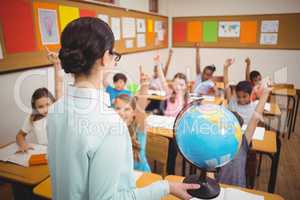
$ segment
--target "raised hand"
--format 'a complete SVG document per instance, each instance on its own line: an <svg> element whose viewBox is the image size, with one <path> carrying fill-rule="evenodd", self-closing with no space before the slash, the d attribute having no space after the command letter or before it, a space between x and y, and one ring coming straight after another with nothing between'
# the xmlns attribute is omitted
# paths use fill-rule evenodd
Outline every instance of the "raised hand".
<svg viewBox="0 0 300 200"><path fill-rule="evenodd" d="M148 85L149 83L149 76L145 74L142 70L142 66L140 64L139 68L140 80L140 84L143 85Z"/></svg>
<svg viewBox="0 0 300 200"><path fill-rule="evenodd" d="M31 144L24 143L20 145L19 148L16 152L17 153L25 153L29 151L27 150L33 150L34 149L33 146L29 145Z"/></svg>
<svg viewBox="0 0 300 200"><path fill-rule="evenodd" d="M228 59L227 58L224 64L224 67L230 67L235 61L235 59L231 58Z"/></svg>
<svg viewBox="0 0 300 200"><path fill-rule="evenodd" d="M60 59L59 61L58 53L56 52L50 51L45 45L45 48L48 54L47 53L47 57L50 62L50 63L55 64L60 64Z"/></svg>
<svg viewBox="0 0 300 200"><path fill-rule="evenodd" d="M248 56L245 60L245 62L247 65L248 67L251 63L251 61L249 57Z"/></svg>

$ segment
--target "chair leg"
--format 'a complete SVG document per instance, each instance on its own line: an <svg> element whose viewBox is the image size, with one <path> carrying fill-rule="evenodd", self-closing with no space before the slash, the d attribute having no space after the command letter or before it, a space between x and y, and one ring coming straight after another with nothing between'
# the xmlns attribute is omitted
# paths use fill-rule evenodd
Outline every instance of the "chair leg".
<svg viewBox="0 0 300 200"><path fill-rule="evenodd" d="M185 176L186 166L186 161L183 157L182 160L183 158L182 163L182 176Z"/></svg>
<svg viewBox="0 0 300 200"><path fill-rule="evenodd" d="M259 153L259 160L257 172L257 176L260 176L261 167L262 161L262 153Z"/></svg>

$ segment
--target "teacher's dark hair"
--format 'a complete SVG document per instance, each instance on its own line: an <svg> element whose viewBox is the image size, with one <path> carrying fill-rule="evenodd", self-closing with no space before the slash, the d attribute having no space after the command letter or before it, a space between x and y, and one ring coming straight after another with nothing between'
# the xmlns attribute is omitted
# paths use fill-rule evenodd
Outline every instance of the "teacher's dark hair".
<svg viewBox="0 0 300 200"><path fill-rule="evenodd" d="M61 38L61 48L59 52L59 58L61 62L62 67L66 73L80 74L84 74L88 75L96 60L103 57L105 52L108 50L112 52L114 45L114 36L111 29L106 23L101 20L97 18L89 17L83 17L75 20L69 23L65 28L62 33Z"/></svg>

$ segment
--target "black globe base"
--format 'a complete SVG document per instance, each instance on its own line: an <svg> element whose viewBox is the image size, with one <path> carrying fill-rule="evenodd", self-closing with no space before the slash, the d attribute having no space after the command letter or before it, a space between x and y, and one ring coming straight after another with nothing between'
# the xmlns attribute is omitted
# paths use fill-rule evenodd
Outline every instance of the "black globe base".
<svg viewBox="0 0 300 200"><path fill-rule="evenodd" d="M198 189L194 190L189 190L187 191L191 196L202 199L212 199L217 197L220 193L220 187L216 180L210 178L206 176L206 172L203 172L204 173L200 175L202 176L196 175L192 175L184 179L183 182L185 183L194 184L198 184L202 186ZM205 176L203 176L204 174L205 173Z"/></svg>

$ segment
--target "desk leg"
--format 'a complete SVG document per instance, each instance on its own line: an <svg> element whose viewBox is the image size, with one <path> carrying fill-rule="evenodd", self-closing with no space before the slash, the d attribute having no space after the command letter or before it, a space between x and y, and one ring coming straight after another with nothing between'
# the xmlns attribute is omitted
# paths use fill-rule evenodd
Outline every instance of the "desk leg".
<svg viewBox="0 0 300 200"><path fill-rule="evenodd" d="M29 186L26 186L22 184L14 182L15 183L11 183L12 185L12 189L14 197L14 200L32 200L33 198L33 194L32 192L33 188Z"/></svg>
<svg viewBox="0 0 300 200"><path fill-rule="evenodd" d="M169 147L168 152L167 170L168 175L175 175L175 171L176 161L177 154L178 152L177 147L175 143L176 142L175 139L170 139Z"/></svg>
<svg viewBox="0 0 300 200"><path fill-rule="evenodd" d="M291 119L288 129L288 139L290 139L290 137L292 130L293 123L295 110L296 101L295 97L291 97L293 100L293 106L291 114Z"/></svg>
<svg viewBox="0 0 300 200"><path fill-rule="evenodd" d="M297 116L299 104L299 101L300 97L297 93L297 98L296 109L295 110L293 123L292 130L294 133L295 129L295 125L297 120Z"/></svg>
<svg viewBox="0 0 300 200"><path fill-rule="evenodd" d="M281 147L281 141L277 136L277 141L276 139L277 145L277 153L270 157L272 157L271 172L268 187L268 192L270 193L274 193L276 184L277 176L278 166L280 157Z"/></svg>

